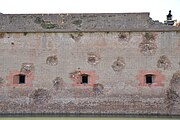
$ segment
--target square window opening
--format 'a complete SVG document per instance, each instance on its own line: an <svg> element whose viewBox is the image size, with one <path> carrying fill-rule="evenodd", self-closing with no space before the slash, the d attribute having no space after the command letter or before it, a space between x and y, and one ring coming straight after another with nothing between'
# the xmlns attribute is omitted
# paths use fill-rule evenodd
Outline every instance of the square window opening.
<svg viewBox="0 0 180 120"><path fill-rule="evenodd" d="M81 81L82 79L81 84L88 84L88 75L86 74L82 74L81 77Z"/></svg>
<svg viewBox="0 0 180 120"><path fill-rule="evenodd" d="M21 74L19 76L19 84L25 84L25 75Z"/></svg>
<svg viewBox="0 0 180 120"><path fill-rule="evenodd" d="M145 80L146 84L152 84L154 80L154 75L150 74L146 74L148 75L145 75Z"/></svg>
<svg viewBox="0 0 180 120"><path fill-rule="evenodd" d="M19 75L15 75L13 78L13 83L16 84L25 84L25 80L26 76L23 74L17 74Z"/></svg>

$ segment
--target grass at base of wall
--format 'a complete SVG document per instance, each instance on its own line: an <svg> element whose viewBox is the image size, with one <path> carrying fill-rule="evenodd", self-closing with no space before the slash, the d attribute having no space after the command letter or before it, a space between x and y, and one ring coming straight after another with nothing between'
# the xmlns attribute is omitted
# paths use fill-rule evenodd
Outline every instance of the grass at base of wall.
<svg viewBox="0 0 180 120"><path fill-rule="evenodd" d="M165 118L137 118L139 117L134 118L130 118L116 117L114 118L113 116L112 118L110 117L104 118L106 117L0 117L0 120L25 120L23 119L28 120L179 120L180 118L167 118L169 117Z"/></svg>

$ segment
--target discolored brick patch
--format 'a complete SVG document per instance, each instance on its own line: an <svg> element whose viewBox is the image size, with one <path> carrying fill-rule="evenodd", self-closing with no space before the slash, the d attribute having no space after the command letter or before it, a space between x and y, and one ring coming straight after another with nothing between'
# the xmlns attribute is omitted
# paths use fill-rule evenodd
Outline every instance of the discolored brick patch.
<svg viewBox="0 0 180 120"><path fill-rule="evenodd" d="M114 71L116 72L120 72L125 68L125 64L126 65L123 57L118 57L116 61L113 62L112 66L111 66Z"/></svg>
<svg viewBox="0 0 180 120"><path fill-rule="evenodd" d="M57 65L58 63L58 58L55 54L54 56L51 56L47 57L46 62L46 64L53 66Z"/></svg>
<svg viewBox="0 0 180 120"><path fill-rule="evenodd" d="M166 55L161 55L163 56L160 56L159 60L157 62L157 67L159 68L163 68L165 70L171 67L171 63L169 59Z"/></svg>
<svg viewBox="0 0 180 120"><path fill-rule="evenodd" d="M143 39L141 43L139 44L140 52L145 55L154 55L155 54L158 47L157 48L156 39L156 34L154 33L147 33L143 34L143 38L142 36Z"/></svg>

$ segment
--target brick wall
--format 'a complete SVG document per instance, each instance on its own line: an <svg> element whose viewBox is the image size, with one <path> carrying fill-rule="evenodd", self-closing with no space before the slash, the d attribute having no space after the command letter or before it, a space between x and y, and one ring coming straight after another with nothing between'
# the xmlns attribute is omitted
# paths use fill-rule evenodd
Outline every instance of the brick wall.
<svg viewBox="0 0 180 120"><path fill-rule="evenodd" d="M180 58L179 53L180 45L179 47L180 36L180 32L87 32L75 33L72 32L68 33L1 33L0 36L0 79L0 108L1 113L39 113L43 112L48 113L105 113L132 114L180 114L179 97L179 91L174 85L179 84L179 78L178 74ZM21 74L25 75L25 83L13 83L14 77L14 76ZM152 74L152 84L146 83L146 74ZM82 77L83 73L87 75L87 79ZM174 84L170 84L172 80ZM83 78L85 82L83 84Z"/></svg>

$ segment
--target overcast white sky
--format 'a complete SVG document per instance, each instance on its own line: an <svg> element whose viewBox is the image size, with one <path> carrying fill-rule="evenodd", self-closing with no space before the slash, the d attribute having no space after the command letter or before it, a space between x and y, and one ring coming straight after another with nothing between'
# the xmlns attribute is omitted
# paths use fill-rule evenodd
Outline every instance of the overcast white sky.
<svg viewBox="0 0 180 120"><path fill-rule="evenodd" d="M158 20L162 22L165 20L169 10L172 10L173 18L174 19L180 20L180 0L0 0L0 12L4 14L17 14L26 13L24 14L33 13L117 13L138 12L150 12L150 16L155 20Z"/></svg>

